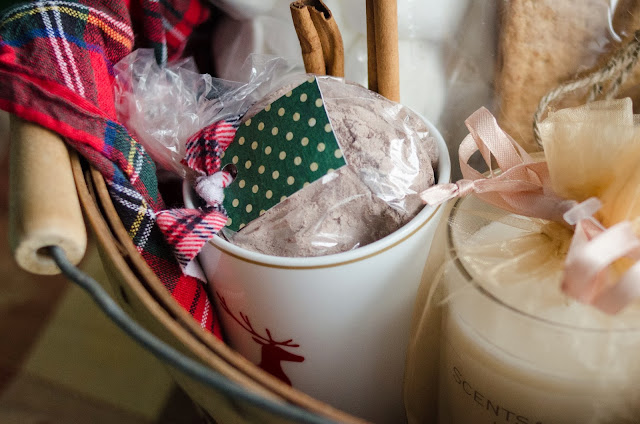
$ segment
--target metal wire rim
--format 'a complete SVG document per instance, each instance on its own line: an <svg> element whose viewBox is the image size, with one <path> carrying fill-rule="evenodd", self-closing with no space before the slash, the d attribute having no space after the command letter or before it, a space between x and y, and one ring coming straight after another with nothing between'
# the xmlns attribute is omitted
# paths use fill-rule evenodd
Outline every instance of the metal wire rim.
<svg viewBox="0 0 640 424"><path fill-rule="evenodd" d="M290 404L278 404L246 390L207 367L188 357L165 343L134 321L109 295L98 282L69 262L63 249L58 246L49 246L47 250L62 272L67 278L85 290L104 313L130 337L159 359L205 385L279 416L302 423L317 424L337 424L336 422L312 413L301 408Z"/></svg>

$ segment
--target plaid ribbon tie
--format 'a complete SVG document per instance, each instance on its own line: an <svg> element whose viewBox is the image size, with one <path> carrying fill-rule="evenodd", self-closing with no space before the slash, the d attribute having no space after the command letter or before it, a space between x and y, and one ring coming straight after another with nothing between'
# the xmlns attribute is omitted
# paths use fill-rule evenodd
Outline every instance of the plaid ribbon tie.
<svg viewBox="0 0 640 424"><path fill-rule="evenodd" d="M220 169L221 163L221 154L233 140L241 118L239 116L219 121L201 130L190 138L186 144L186 154L182 163L199 173L196 190L207 202L206 206L196 209L173 209L157 212L156 221L165 238L174 251L177 260L185 274L206 281L201 269L193 262L205 244L223 228L227 221L227 216L222 204L223 197L222 191L233 179L231 173ZM219 195L205 195L212 187Z"/></svg>

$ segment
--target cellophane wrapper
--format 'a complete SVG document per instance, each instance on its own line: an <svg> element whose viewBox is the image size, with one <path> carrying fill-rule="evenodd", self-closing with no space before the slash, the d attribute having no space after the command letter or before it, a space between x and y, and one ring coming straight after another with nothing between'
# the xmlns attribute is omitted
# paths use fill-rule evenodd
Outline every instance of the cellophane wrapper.
<svg viewBox="0 0 640 424"><path fill-rule="evenodd" d="M158 66L152 49L137 49L116 64L114 68L115 78L114 84L116 108L119 118L136 137L160 168L170 171L182 177L189 175L191 171L181 162L185 155L185 146L188 138L203 128L220 120L244 115L250 107L279 84L279 79L287 75L289 68L284 60L275 56L255 55L248 57L243 66L237 70L238 78L246 82L239 82L214 78L207 74L199 73L192 58L186 58L163 67Z"/></svg>
<svg viewBox="0 0 640 424"><path fill-rule="evenodd" d="M419 193L434 183L439 151L422 117L411 110L362 87L339 78L320 76L318 80L323 103L348 165L326 175L269 210L262 216L237 233L227 229L223 231L224 236L240 246L277 256L319 256L351 250L383 238L412 219L423 208ZM183 164L186 141L201 129L222 119L235 118L246 121L272 102L312 76L302 73L291 73L284 59L265 55L251 55L238 74L245 82L226 81L198 73L190 59L161 68L157 65L152 51L141 49L134 52L116 65L116 101L119 115L160 167L192 180L194 172Z"/></svg>
<svg viewBox="0 0 640 424"><path fill-rule="evenodd" d="M614 8L610 0L561 1L551 0L518 0L490 1L471 1L458 29L442 45L447 70L445 102L437 124L449 146L451 157L456 158L457 148L467 131L463 123L467 116L481 106L487 107L497 119L500 126L522 146L531 152L542 150L534 140L532 128L534 114L542 97L562 83L579 77L601 67L622 44L631 37L640 25L637 10L640 6L629 1L619 1ZM583 104L590 94L589 88L568 93L550 104L551 110ZM637 86L639 73L636 69L619 90L619 97L638 98ZM461 175L454 159L453 177ZM480 158L474 164L482 166Z"/></svg>

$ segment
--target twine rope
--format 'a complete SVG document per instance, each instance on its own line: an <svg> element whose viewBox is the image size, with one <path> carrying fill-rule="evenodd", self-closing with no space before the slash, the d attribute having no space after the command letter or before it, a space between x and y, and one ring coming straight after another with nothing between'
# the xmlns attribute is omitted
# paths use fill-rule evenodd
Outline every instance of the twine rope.
<svg viewBox="0 0 640 424"><path fill-rule="evenodd" d="M602 68L580 79L563 83L545 95L540 101L537 109L534 115L533 124L534 139L538 145L542 148L541 137L539 125L542 116L545 112L551 102L573 91L591 86L587 102L591 102L603 94L605 83L613 79L605 95L605 99L612 99L617 93L624 82L628 77L638 61L640 54L640 29L634 33L634 36L627 44L620 48Z"/></svg>

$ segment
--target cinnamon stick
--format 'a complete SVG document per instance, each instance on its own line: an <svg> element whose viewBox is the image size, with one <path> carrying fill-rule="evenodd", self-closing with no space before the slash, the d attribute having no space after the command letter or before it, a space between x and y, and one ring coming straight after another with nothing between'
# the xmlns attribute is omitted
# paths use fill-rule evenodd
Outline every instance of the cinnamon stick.
<svg viewBox="0 0 640 424"><path fill-rule="evenodd" d="M320 0L298 0L290 5L293 20L301 47L306 71L312 73L324 75L325 73L333 76L344 77L344 50L342 38L336 22L329 8ZM319 66L321 61L324 66Z"/></svg>
<svg viewBox="0 0 640 424"><path fill-rule="evenodd" d="M338 77L344 77L344 49L343 42L340 31L331 11L321 0L307 1L310 11L311 18L319 36L321 43L327 74Z"/></svg>
<svg viewBox="0 0 640 424"><path fill-rule="evenodd" d="M366 12L367 34L367 53L368 75L368 89L378 93L377 70L375 35L375 24L373 0L366 0Z"/></svg>
<svg viewBox="0 0 640 424"><path fill-rule="evenodd" d="M300 1L291 3L290 7L292 18L301 48L303 60L306 72L319 75L326 75L326 68L321 41L310 14L309 8Z"/></svg>
<svg viewBox="0 0 640 424"><path fill-rule="evenodd" d="M377 85L377 92L390 100L398 102L400 100L399 79L398 27L397 20L397 0L372 0L373 24L375 37L375 54ZM370 14L371 13L367 12L368 28L369 26Z"/></svg>

